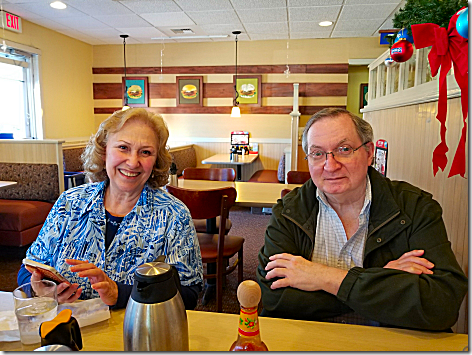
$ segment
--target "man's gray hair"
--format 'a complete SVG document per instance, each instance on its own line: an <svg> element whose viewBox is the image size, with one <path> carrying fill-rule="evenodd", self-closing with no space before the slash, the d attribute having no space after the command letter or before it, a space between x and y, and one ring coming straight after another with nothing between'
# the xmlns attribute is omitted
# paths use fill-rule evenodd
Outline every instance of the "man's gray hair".
<svg viewBox="0 0 472 355"><path fill-rule="evenodd" d="M373 131L372 127L368 122L345 109L339 108L326 108L319 111L312 116L308 121L304 129L302 136L302 147L305 154L308 154L308 149L307 134L311 126L316 122L322 119L327 118L335 118L342 115L348 115L352 120L355 126L357 132L362 143L369 142L373 141ZM365 147L367 150L369 148Z"/></svg>

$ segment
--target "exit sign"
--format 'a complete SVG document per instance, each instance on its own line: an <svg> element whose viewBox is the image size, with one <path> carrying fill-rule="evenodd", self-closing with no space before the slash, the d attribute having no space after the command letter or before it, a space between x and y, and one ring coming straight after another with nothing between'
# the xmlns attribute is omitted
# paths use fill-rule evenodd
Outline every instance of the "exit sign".
<svg viewBox="0 0 472 355"><path fill-rule="evenodd" d="M3 11L2 10L1 14L4 25L5 23L5 28L15 32L22 33L22 22L20 17L10 13Z"/></svg>

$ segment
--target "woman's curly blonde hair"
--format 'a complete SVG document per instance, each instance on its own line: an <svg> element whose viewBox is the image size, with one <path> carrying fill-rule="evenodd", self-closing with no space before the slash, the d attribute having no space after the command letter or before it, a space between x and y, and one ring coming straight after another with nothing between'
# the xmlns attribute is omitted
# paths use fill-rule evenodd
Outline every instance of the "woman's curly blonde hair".
<svg viewBox="0 0 472 355"><path fill-rule="evenodd" d="M156 163L152 173L147 182L150 187L154 189L168 184L169 169L172 158L166 146L169 135L169 132L166 124L161 115L146 111L144 108L132 108L124 111L117 111L101 123L96 133L92 135L81 157L87 177L93 182L105 181L109 179L105 167L105 163L106 147L110 134L117 132L122 128L127 121L132 119L141 121L153 129L156 133L158 146Z"/></svg>

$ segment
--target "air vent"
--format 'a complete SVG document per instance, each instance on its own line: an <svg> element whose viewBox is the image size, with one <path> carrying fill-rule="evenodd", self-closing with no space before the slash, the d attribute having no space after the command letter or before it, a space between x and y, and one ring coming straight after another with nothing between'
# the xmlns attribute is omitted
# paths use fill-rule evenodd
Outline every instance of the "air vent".
<svg viewBox="0 0 472 355"><path fill-rule="evenodd" d="M170 30L176 34L194 34L194 32L190 29L186 28L188 29L172 29Z"/></svg>

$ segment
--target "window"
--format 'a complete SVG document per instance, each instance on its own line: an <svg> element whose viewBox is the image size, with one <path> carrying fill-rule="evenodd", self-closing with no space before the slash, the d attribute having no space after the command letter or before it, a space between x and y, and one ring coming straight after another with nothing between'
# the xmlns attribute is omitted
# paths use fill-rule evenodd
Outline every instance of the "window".
<svg viewBox="0 0 472 355"><path fill-rule="evenodd" d="M37 138L42 139L41 107L40 103L39 82L37 73L38 63L38 55L12 46L9 43L6 51L0 50L0 107L2 107L2 115L0 115L0 133L13 133L14 139L33 138Z"/></svg>

